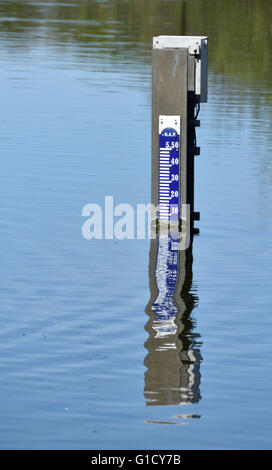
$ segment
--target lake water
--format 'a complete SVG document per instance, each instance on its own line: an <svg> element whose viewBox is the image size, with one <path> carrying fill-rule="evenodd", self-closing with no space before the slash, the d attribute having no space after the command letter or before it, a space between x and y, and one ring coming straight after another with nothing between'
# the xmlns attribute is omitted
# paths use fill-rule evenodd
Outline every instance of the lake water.
<svg viewBox="0 0 272 470"><path fill-rule="evenodd" d="M0 402L0 449L271 449L272 320L271 291L272 261L271 239L272 229L271 90L272 4L264 1L163 0L31 1L0 0L1 125L0 130L1 161L0 184L1 203L0 242L1 257ZM187 314L178 320L185 328L183 351L177 353L179 338L172 335L168 342L154 339L151 316L146 309L149 299L149 240L85 240L82 236L82 209L86 203L104 204L105 195L112 195L115 203L149 203L151 188L151 61L152 36L160 34L209 35L209 98L200 110L201 128L196 131L202 155L196 158L196 210L201 212L200 235L194 238L192 258L186 264L188 283L183 294ZM192 381L191 394L183 399L178 385ZM162 376L169 364L169 379L165 386Z"/></svg>

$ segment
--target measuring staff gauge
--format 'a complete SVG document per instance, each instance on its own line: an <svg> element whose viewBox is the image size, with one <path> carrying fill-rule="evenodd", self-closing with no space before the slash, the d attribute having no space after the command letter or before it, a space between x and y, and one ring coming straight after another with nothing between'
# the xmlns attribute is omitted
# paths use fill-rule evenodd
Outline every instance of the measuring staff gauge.
<svg viewBox="0 0 272 470"><path fill-rule="evenodd" d="M180 133L180 116L159 116L159 174L158 197L158 201L159 205L158 209L158 219L161 221L179 221L180 186L180 170L181 162Z"/></svg>

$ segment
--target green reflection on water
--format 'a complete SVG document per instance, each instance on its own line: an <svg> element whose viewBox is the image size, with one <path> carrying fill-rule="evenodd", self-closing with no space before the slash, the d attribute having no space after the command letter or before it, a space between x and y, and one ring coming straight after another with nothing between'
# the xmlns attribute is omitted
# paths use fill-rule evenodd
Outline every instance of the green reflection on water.
<svg viewBox="0 0 272 470"><path fill-rule="evenodd" d="M21 47L29 47L35 35L61 47L81 46L94 47L99 51L105 50L115 55L128 55L135 60L150 61L152 36L161 34L194 35L209 35L209 68L217 73L236 76L241 82L245 80L251 85L257 82L267 89L271 87L271 69L272 3L268 0L102 0L81 0L13 1L9 0L0 2L0 20L2 34L8 39L16 34ZM14 47L14 43L4 42L4 47ZM50 35L47 31L50 26Z"/></svg>
<svg viewBox="0 0 272 470"><path fill-rule="evenodd" d="M104 49L114 55L128 55L135 60L149 61L152 37L161 34L186 35L209 35L209 66L214 72L236 76L240 81L245 81L252 85L257 82L267 89L271 87L271 70L272 2L268 0L118 0L63 0L15 1L9 0L0 2L0 21L2 34L8 39L16 34L21 46L29 47L34 37L38 36L61 47L81 46L85 45L95 47L100 52ZM8 41L4 41L4 47L15 47ZM50 35L47 31L50 26Z"/></svg>

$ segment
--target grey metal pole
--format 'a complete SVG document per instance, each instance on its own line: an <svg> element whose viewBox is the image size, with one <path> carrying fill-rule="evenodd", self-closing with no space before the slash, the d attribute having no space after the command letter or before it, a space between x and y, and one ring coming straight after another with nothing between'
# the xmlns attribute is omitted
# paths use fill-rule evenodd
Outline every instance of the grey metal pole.
<svg viewBox="0 0 272 470"><path fill-rule="evenodd" d="M161 116L174 116L179 117L179 128L178 132L181 144L181 149L179 149L179 158L182 163L179 169L179 186L181 193L179 200L179 205L182 201L187 204L186 183L186 179L187 128L187 100L188 78L188 51L184 48L179 49L153 49L152 72L152 203L157 207L159 204L159 197L161 189L159 183L160 176L159 159L159 129ZM171 185L168 189L166 184L167 191L171 191ZM172 194L168 192L168 198Z"/></svg>
<svg viewBox="0 0 272 470"><path fill-rule="evenodd" d="M196 119L196 109L199 109L199 103L207 101L207 75L208 41L207 37L175 36L160 36L153 39L152 74L152 204L158 208L156 220L159 228L173 222L181 222L181 205L186 204L190 206L190 219L191 233L193 226L193 220L199 220L199 213L194 213L194 156L199 154L200 149L196 145L196 135L195 128L200 125L200 121Z"/></svg>

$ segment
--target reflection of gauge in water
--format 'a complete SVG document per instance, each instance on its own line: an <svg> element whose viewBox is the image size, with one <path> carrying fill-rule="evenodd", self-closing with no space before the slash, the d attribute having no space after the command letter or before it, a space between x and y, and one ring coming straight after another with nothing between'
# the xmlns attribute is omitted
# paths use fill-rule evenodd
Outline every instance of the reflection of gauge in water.
<svg viewBox="0 0 272 470"><path fill-rule="evenodd" d="M159 184L158 191L159 213L158 220L165 221L179 221L179 215L180 173L180 119L179 116L159 116Z"/></svg>
<svg viewBox="0 0 272 470"><path fill-rule="evenodd" d="M176 326L174 321L178 310L176 303L174 301L174 296L178 275L178 254L177 243L172 239L171 234L158 235L158 244L156 266L155 277L156 275L156 282L158 290L158 296L151 309L156 313L156 329L160 336L171 333L173 335L176 331Z"/></svg>

